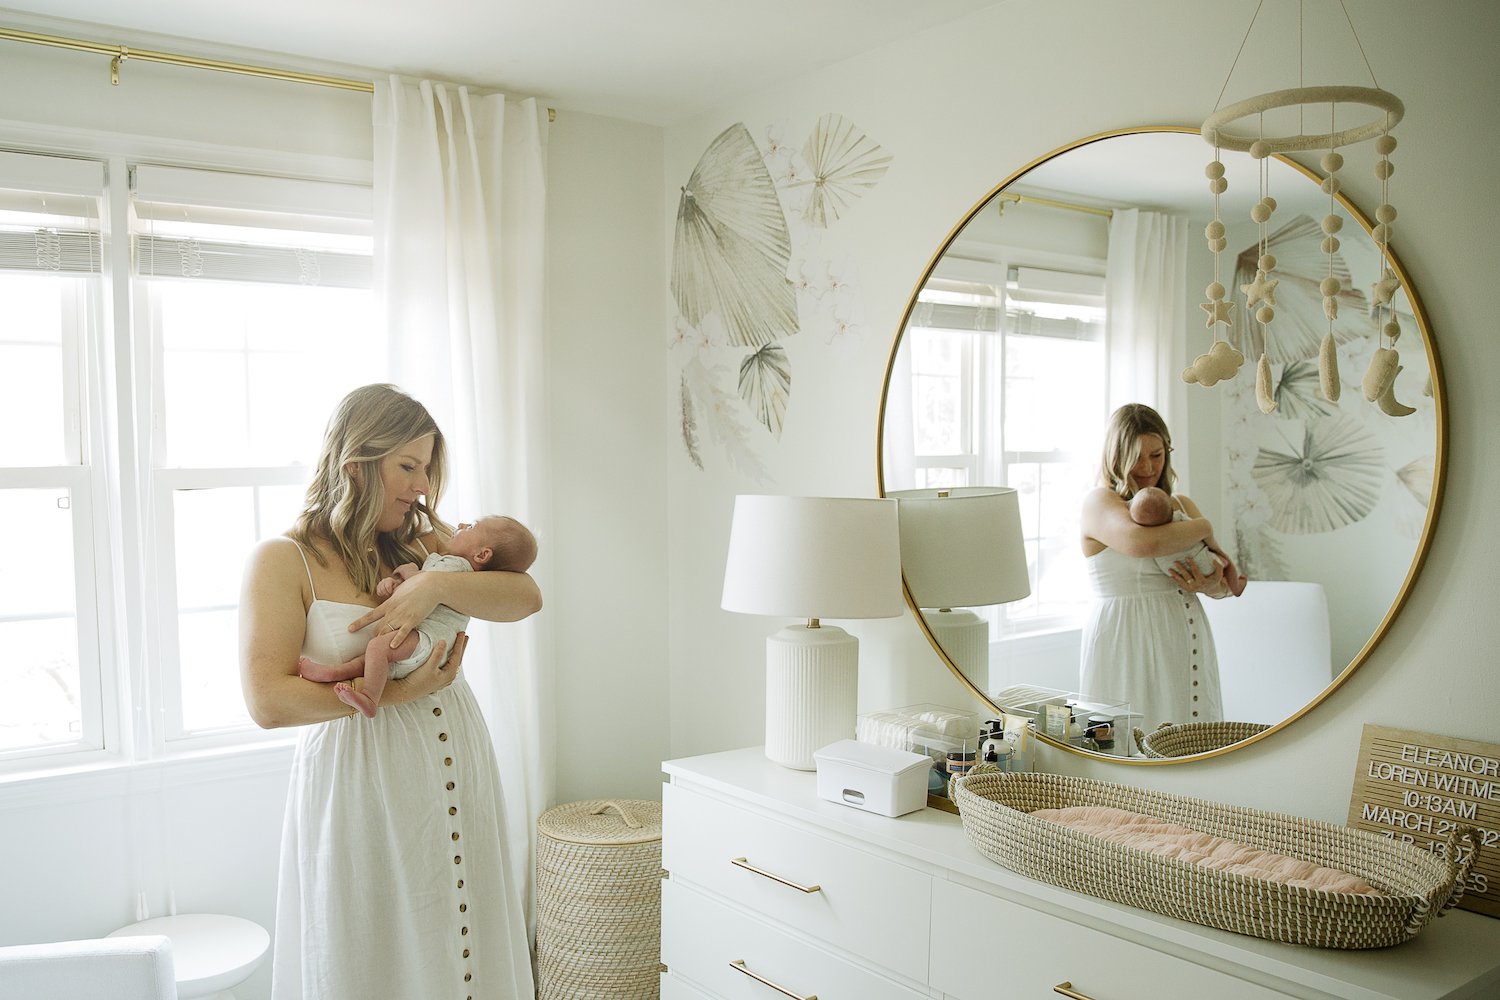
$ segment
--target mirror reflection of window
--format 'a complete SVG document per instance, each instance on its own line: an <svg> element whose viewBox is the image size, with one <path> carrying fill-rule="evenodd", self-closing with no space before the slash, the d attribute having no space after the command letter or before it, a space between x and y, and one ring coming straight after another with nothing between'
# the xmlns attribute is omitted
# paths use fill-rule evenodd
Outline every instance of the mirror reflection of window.
<svg viewBox="0 0 1500 1000"><path fill-rule="evenodd" d="M1024 601L975 611L990 615L1000 635L1013 636L1078 629L1087 608L1087 588L1078 540L1078 499L1093 481L1099 429L1104 423L1104 286L1099 275L1012 264L948 261L921 292L906 334L911 369L912 475L916 489L977 485L1008 485L1019 491L1032 595Z"/></svg>

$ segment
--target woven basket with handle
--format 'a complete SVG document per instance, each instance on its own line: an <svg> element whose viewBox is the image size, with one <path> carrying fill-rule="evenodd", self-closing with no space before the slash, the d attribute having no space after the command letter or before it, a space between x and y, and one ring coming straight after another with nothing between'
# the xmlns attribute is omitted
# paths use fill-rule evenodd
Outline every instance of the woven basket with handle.
<svg viewBox="0 0 1500 1000"><path fill-rule="evenodd" d="M1164 723L1149 735L1139 728L1132 730L1137 744L1146 757L1156 758L1177 757L1208 752L1248 739L1269 728L1265 724L1238 722L1199 722L1178 724Z"/></svg>
<svg viewBox="0 0 1500 1000"><path fill-rule="evenodd" d="M1449 839L1445 859L1423 849L1373 833L1307 819L1070 776L1035 773L976 774L953 782L949 789L971 843L988 858L1020 874L1055 885L1213 927L1277 941L1328 948L1361 949L1396 945L1416 935L1429 921L1457 903L1476 853L1474 828L1461 826ZM1356 875L1383 893L1379 896L1316 890L1215 869L1121 845L1028 814L1038 809L1102 805L1155 817L1194 830Z"/></svg>
<svg viewBox="0 0 1500 1000"><path fill-rule="evenodd" d="M554 806L539 817L536 861L538 1000L640 1000L659 997L662 806L658 801L621 799L583 801Z"/></svg>

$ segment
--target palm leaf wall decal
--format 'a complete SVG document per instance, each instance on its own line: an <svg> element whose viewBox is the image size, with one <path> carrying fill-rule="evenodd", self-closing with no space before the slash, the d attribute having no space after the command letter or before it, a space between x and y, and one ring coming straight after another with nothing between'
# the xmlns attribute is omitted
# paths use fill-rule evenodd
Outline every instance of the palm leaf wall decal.
<svg viewBox="0 0 1500 1000"><path fill-rule="evenodd" d="M750 442L753 427L743 421L744 408L739 399L720 386L731 378L727 369L721 366L708 367L695 357L685 364L682 373L683 385L696 401L700 423L723 448L731 466L754 480L765 481L770 477Z"/></svg>
<svg viewBox="0 0 1500 1000"><path fill-rule="evenodd" d="M1259 357L1263 349L1272 365L1316 358L1321 343L1329 328L1319 284L1329 273L1329 257L1321 251L1322 232L1320 223L1305 215L1298 215L1268 238L1267 248L1278 260L1272 276L1278 280L1274 318L1268 342L1263 327L1249 316L1250 310L1239 308L1231 312L1230 343L1248 357ZM1334 254L1332 276L1340 279L1342 287L1338 295L1339 312L1333 323L1334 340L1341 345L1359 337L1374 337L1379 329L1368 316L1365 292L1351 287L1351 274L1343 254ZM1255 279L1259 249L1254 244L1237 254L1232 289L1236 290Z"/></svg>
<svg viewBox="0 0 1500 1000"><path fill-rule="evenodd" d="M750 407L753 414L777 439L781 436L784 414L788 403L791 381L790 363L784 348L777 344L771 344L747 356L741 363L739 370L739 395Z"/></svg>
<svg viewBox="0 0 1500 1000"><path fill-rule="evenodd" d="M681 434L689 458L701 472L704 468L697 441L696 404L685 377L680 380Z"/></svg>
<svg viewBox="0 0 1500 1000"><path fill-rule="evenodd" d="M808 193L801 214L809 224L819 228L826 228L839 218L840 212L881 179L893 158L853 124L836 113L828 113L818 120L804 147L803 156L811 172L809 179L792 182L792 187L807 187Z"/></svg>
<svg viewBox="0 0 1500 1000"><path fill-rule="evenodd" d="M1287 364L1283 367L1274 390L1274 395L1278 405L1274 413L1275 417L1283 419L1315 419L1334 415L1339 412L1338 404L1325 399L1321 394L1319 370L1316 361L1296 361Z"/></svg>
<svg viewBox="0 0 1500 1000"><path fill-rule="evenodd" d="M1301 449L1289 442L1286 451L1263 447L1259 450L1251 473L1266 495L1272 510L1269 526L1289 534L1307 534L1331 531L1361 521L1377 504L1386 475L1382 447L1374 435L1354 418L1344 414L1305 422Z"/></svg>
<svg viewBox="0 0 1500 1000"><path fill-rule="evenodd" d="M701 330L707 317L717 316L731 345L758 348L798 331L796 293L787 273L792 248L786 222L773 181L755 141L742 123L735 123L713 140L700 158L679 198L670 286L682 317Z"/></svg>
<svg viewBox="0 0 1500 1000"><path fill-rule="evenodd" d="M1434 465L1432 456L1422 456L1407 463L1395 470L1396 479L1423 508L1429 506L1433 485Z"/></svg>

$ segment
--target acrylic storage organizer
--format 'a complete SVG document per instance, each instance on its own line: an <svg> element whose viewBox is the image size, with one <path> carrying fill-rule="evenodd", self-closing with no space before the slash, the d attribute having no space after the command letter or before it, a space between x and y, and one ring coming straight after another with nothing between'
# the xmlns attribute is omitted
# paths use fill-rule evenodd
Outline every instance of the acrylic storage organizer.
<svg viewBox="0 0 1500 1000"><path fill-rule="evenodd" d="M1132 711L1129 703L1094 698L1080 693L1033 686L1016 686L999 691L990 696L1009 714L1029 719L1035 732L1090 751L1124 757L1133 754L1133 731L1141 725L1140 716ZM1047 705L1068 708L1066 723L1054 733L1048 730Z"/></svg>
<svg viewBox="0 0 1500 1000"><path fill-rule="evenodd" d="M978 713L929 703L923 703L860 716L857 721L856 738L861 742L924 754L934 761L927 788L931 794L946 796L946 786L951 773L962 773L978 761L982 718Z"/></svg>

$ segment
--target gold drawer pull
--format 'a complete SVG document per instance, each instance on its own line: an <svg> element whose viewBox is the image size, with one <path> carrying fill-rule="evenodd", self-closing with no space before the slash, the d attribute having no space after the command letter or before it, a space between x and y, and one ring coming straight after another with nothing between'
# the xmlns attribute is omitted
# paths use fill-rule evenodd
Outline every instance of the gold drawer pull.
<svg viewBox="0 0 1500 1000"><path fill-rule="evenodd" d="M748 969L744 960L734 960L729 963L731 967L764 985L793 1000L817 1000L816 994L803 995L795 993L768 979Z"/></svg>
<svg viewBox="0 0 1500 1000"><path fill-rule="evenodd" d="M805 886L749 864L746 857L732 859L731 864L797 890L804 893L815 893L821 891L821 885Z"/></svg>
<svg viewBox="0 0 1500 1000"><path fill-rule="evenodd" d="M1077 992L1073 990L1071 981L1065 981L1054 986L1054 992L1063 996L1070 998L1070 1000L1092 1000L1094 999L1085 994Z"/></svg>

